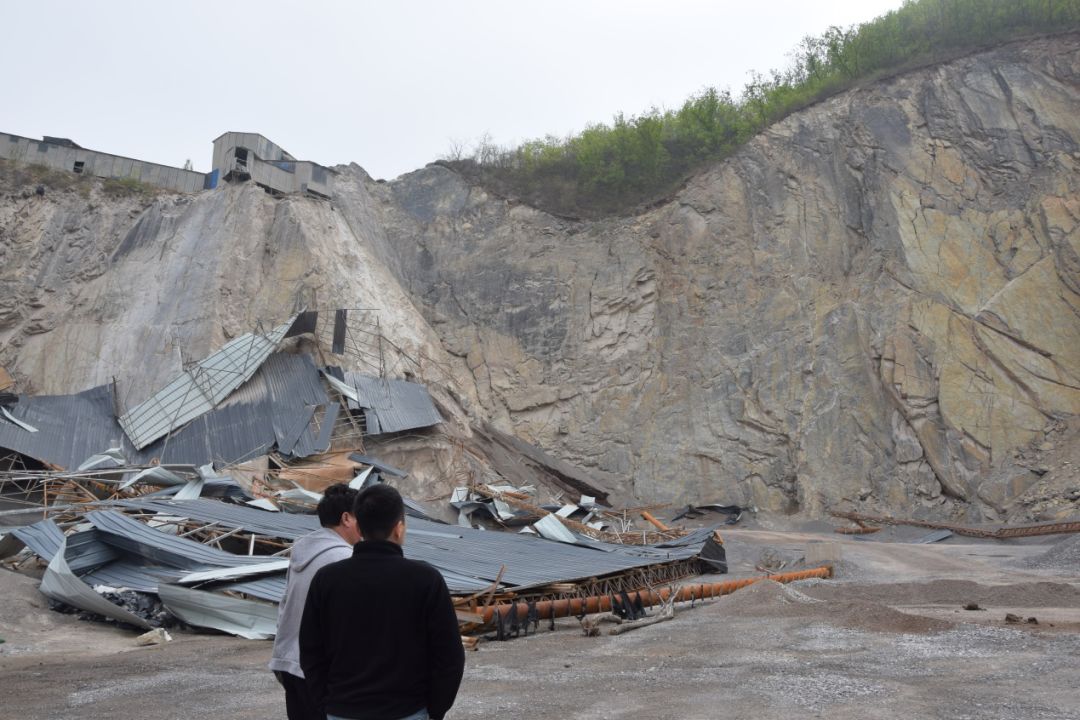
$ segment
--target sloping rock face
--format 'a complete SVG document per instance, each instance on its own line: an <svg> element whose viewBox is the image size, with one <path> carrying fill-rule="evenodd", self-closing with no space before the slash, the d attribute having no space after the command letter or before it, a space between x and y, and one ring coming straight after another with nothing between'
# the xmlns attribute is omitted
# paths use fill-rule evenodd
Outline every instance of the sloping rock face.
<svg viewBox="0 0 1080 720"><path fill-rule="evenodd" d="M413 490L448 491L457 476L473 467L463 460L459 442L471 435L466 414L471 376L443 353L438 339L394 278L368 248L379 246L379 236L358 237L331 203L298 197L275 199L250 183L192 195L108 195L99 181L81 181L73 188L45 183L40 197L33 187L17 187L7 178L0 188L0 364L14 374L20 392L42 394L73 392L113 382L120 411L141 402L186 367L242 333L274 326L302 308L374 308L385 342L382 355L386 372L427 382L446 419L441 432L420 441L409 437L381 446L383 459L414 468ZM380 371L370 363L354 363L353 368L373 374ZM301 341L295 351L313 351Z"/></svg>
<svg viewBox="0 0 1080 720"><path fill-rule="evenodd" d="M0 362L16 372L25 391L44 393L69 392L116 379L122 406L139 403L189 362L201 358L231 338L262 325L267 328L305 307L393 308L380 318L385 333L416 355L437 349L437 340L405 294L330 204L302 198L275 200L252 184L192 195L105 198L94 185L79 193L46 191L45 197L9 195L0 219L4 233L0 326L6 335Z"/></svg>
<svg viewBox="0 0 1080 720"><path fill-rule="evenodd" d="M679 502L704 499L744 503L775 511L819 514L829 507L854 504L918 515L960 514L970 519L1076 512L1075 502L1044 503L1033 511L1026 493L1046 471L1022 466L1022 453L1080 411L1080 152L1080 43L1075 36L1005 47L839 96L777 124L732 158L695 178L671 202L642 215L599 222L571 222L491 197L443 168L433 167L373 188L393 267L452 353L467 360L485 410L509 430L611 478L626 478L641 498ZM1053 486L1067 494L1080 480L1066 465Z"/></svg>
<svg viewBox="0 0 1080 720"><path fill-rule="evenodd" d="M821 514L830 508L861 507L904 515L990 519L1052 518L1078 512L1080 474L1061 449L1080 445L1080 179L1080 38L1069 36L1009 46L844 94L776 124L732 158L693 178L673 200L639 215L593 222L566 220L493 196L435 165L387 183L373 181L357 166L341 167L333 203L301 198L273 199L252 186L232 186L191 196L107 197L98 189L49 191L41 198L9 184L0 188L0 364L14 372L23 390L70 392L117 378L123 405L137 403L181 366L259 322L279 321L298 306L376 308L395 369L405 369L434 388L455 437L418 477L442 488L463 476L470 426L488 422L588 471L619 491L649 501L725 501L779 513Z"/></svg>

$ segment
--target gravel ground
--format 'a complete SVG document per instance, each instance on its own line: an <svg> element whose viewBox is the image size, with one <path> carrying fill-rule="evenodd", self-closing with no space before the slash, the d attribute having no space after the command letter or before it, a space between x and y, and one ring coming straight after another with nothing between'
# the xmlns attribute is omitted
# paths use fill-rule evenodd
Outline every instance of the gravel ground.
<svg viewBox="0 0 1080 720"><path fill-rule="evenodd" d="M1040 569L1060 570L1075 573L1080 572L1080 535L1072 535L1064 538L1055 543L1045 552L1031 559L1030 567Z"/></svg>
<svg viewBox="0 0 1080 720"><path fill-rule="evenodd" d="M675 619L619 636L583 637L574 619L559 620L556 630L503 643L487 642L468 654L466 677L451 718L778 718L923 718L1080 719L1080 624L1005 626L1004 607L1042 616L1080 609L1079 570L1049 576L1016 570L1015 562L1049 551L1050 545L914 545L844 541L837 543L845 572L835 581L808 581L790 586L762 583L693 609L681 608ZM133 633L78 622L33 605L33 580L0 572L0 658L0 717L92 720L96 718L284 718L281 693L265 667L271 644L186 633L164 647L134 648ZM795 556L810 542L834 542L829 536L744 530L730 533L729 549L750 552L768 546ZM957 603L972 600L984 605L986 612L963 612Z"/></svg>

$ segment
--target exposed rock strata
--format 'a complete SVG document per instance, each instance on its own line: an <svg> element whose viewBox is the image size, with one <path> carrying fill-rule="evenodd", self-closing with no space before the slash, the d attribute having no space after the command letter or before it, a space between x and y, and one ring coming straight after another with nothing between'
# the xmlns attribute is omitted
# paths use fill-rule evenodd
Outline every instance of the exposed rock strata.
<svg viewBox="0 0 1080 720"><path fill-rule="evenodd" d="M452 435L426 479L445 486L462 473L469 425L490 422L646 500L717 500L814 515L851 502L903 514L987 518L1065 515L1076 511L1080 478L1068 463L1043 470L1029 460L1042 444L1076 445L1080 399L1080 40L1064 37L1005 47L837 96L773 126L732 158L697 175L669 202L640 216L574 223L490 195L435 165L387 183L375 183L357 166L343 168L334 202L272 198L249 186L185 196L111 200L67 190L28 199L12 188L0 203L0 361L37 392L73 391L119 376L125 402L135 402L177 369L182 358L197 357L223 340L301 305L378 307L384 330L454 418Z"/></svg>
<svg viewBox="0 0 1080 720"><path fill-rule="evenodd" d="M431 167L372 189L401 280L439 330L448 350L468 360L485 410L503 426L586 467L631 480L639 497L680 501L703 497L813 514L846 501L928 516L957 512L976 520L1015 512L1040 476L1011 462L1016 451L1080 410L1080 211L1077 168L1080 163L1080 42L1073 37L1006 47L839 96L773 126L733 158L694 178L671 202L641 216L596 222L572 223L490 197L443 168ZM1066 471L1057 483L1064 494L1080 482Z"/></svg>

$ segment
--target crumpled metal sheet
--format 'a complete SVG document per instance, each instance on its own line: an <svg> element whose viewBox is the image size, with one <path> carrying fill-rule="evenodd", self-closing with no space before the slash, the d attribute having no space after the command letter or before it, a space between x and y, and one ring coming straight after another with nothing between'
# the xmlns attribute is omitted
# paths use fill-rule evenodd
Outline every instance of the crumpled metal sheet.
<svg viewBox="0 0 1080 720"><path fill-rule="evenodd" d="M82 462L77 468L78 471L97 470L124 466L128 463L124 457L122 449L117 447L112 447L103 452L92 455Z"/></svg>
<svg viewBox="0 0 1080 720"><path fill-rule="evenodd" d="M101 540L126 554L142 558L145 562L198 571L210 567L234 567L262 563L263 559L257 557L233 554L186 538L178 537L155 529L149 525L115 511L95 511L86 514L85 519L101 532ZM223 505L217 501L202 501Z"/></svg>
<svg viewBox="0 0 1080 720"><path fill-rule="evenodd" d="M72 572L65 558L66 538L46 568L39 590L48 597L86 611L98 614L148 630L153 628L147 621L110 602L101 596Z"/></svg>
<svg viewBox="0 0 1080 720"><path fill-rule="evenodd" d="M346 398L350 409L360 409L364 410L369 436L432 426L443 421L425 386L403 380L378 378L332 367L324 369L323 374L337 391Z"/></svg>
<svg viewBox="0 0 1080 720"><path fill-rule="evenodd" d="M364 489L367 485L367 479L374 469L370 467L357 474L347 485L352 489L359 490Z"/></svg>
<svg viewBox="0 0 1080 720"><path fill-rule="evenodd" d="M951 537L955 534L951 531L946 529L937 529L921 537L914 541L917 544L930 544L942 541Z"/></svg>
<svg viewBox="0 0 1080 720"><path fill-rule="evenodd" d="M205 481L202 476L191 480L172 495L173 499L178 500L187 500L199 498L202 493Z"/></svg>
<svg viewBox="0 0 1080 720"><path fill-rule="evenodd" d="M395 467L387 464L373 457L355 452L349 455L349 459L371 466L380 473L404 478L408 475L407 471Z"/></svg>
<svg viewBox="0 0 1080 720"><path fill-rule="evenodd" d="M32 433L36 433L38 432L37 428L14 417L8 412L6 408L0 407L0 413L9 421L25 431Z"/></svg>
<svg viewBox="0 0 1080 720"><path fill-rule="evenodd" d="M341 407L329 398L316 366L309 356L277 352L271 354L250 379L214 408L183 427L170 433L169 438L157 440L132 456L146 463L158 458L161 463L203 464L209 462L230 463L263 456L276 445L280 454L296 457L306 457L326 448L330 439L323 441L311 417L317 408L324 419L328 406Z"/></svg>
<svg viewBox="0 0 1080 720"><path fill-rule="evenodd" d="M276 635L278 609L276 605L162 583L158 588L158 595L168 611L190 625L218 630L249 639L271 639Z"/></svg>
<svg viewBox="0 0 1080 720"><path fill-rule="evenodd" d="M697 543L667 548L580 541L573 537L571 544L544 541L511 533L484 531L427 521L410 517L404 550L406 557L428 562L441 572L452 592L471 593L489 587L504 566L502 584L513 589L599 576L654 564L690 558L697 555L705 537L695 536ZM117 505L150 513L170 514L204 522L217 522L221 528L242 527L259 535L294 540L319 528L316 516L285 513L271 513L248 506L223 503L206 499L178 502L155 499L118 500ZM207 562L203 564L234 567L245 563L237 559L231 562Z"/></svg>
<svg viewBox="0 0 1080 720"><path fill-rule="evenodd" d="M259 564L254 564L238 567L218 568L186 574L177 580L178 584L187 585L213 581L231 580L267 574L286 572L290 562L288 558L271 559Z"/></svg>
<svg viewBox="0 0 1080 720"><path fill-rule="evenodd" d="M29 547L31 551L46 561L50 561L64 544L65 539L62 531L52 520L46 519L31 525L12 529L9 536L17 540L23 545Z"/></svg>
<svg viewBox="0 0 1080 720"><path fill-rule="evenodd" d="M577 544L577 539L574 534L553 515L548 514L532 524L536 529L544 538L570 544Z"/></svg>
<svg viewBox="0 0 1080 720"><path fill-rule="evenodd" d="M105 448L124 447L125 435L113 417L114 404L110 386L103 385L72 395L19 396L19 402L9 408L11 415L20 422L33 426L38 432L28 432L20 426L0 419L0 447L8 449L60 468L73 469L89 457Z"/></svg>
<svg viewBox="0 0 1080 720"><path fill-rule="evenodd" d="M159 391L120 417L119 423L136 448L141 449L171 431L212 410L238 387L248 380L277 347L297 318L293 317L264 335L249 333L239 336L176 377Z"/></svg>
<svg viewBox="0 0 1080 720"><path fill-rule="evenodd" d="M141 481L148 484L163 486L182 486L189 481L172 472L166 468L159 466L154 466L143 470L135 474L123 482L118 488L118 490L123 490L128 488Z"/></svg>
<svg viewBox="0 0 1080 720"><path fill-rule="evenodd" d="M137 450L115 417L111 386L101 386L73 395L49 396L23 396L8 409L14 420L38 429L34 433L0 416L0 446L63 469L75 469L94 455L94 462L119 464L119 456L134 464L199 465L209 462L234 462L263 455L277 445L281 453L302 458L325 450L340 405L329 398L313 361L307 355L270 354L245 382L219 403L170 433L168 439L159 438ZM145 480L169 484L167 474L149 474ZM311 420L315 408L319 408L322 434ZM106 448L119 449L118 457L101 452Z"/></svg>
<svg viewBox="0 0 1080 720"><path fill-rule="evenodd" d="M0 544L0 557L17 552L24 546L29 547L32 552L48 563L64 548L66 562L74 573L81 574L115 560L118 556L117 551L102 541L101 536L96 529L74 533L66 538L58 526L51 519L46 519L32 525L13 529Z"/></svg>

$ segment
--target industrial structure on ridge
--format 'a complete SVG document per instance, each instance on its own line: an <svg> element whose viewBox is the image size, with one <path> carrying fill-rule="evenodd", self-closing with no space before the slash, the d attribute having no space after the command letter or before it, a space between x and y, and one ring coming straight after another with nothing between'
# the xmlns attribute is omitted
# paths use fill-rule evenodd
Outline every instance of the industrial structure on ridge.
<svg viewBox="0 0 1080 720"><path fill-rule="evenodd" d="M335 171L313 162L298 160L279 146L260 134L229 131L213 140L212 170L207 173L149 162L84 148L67 138L45 136L39 140L6 133L0 135L0 158L28 165L39 165L55 170L108 179L130 180L171 191L190 193L216 188L220 181L252 181L273 195L303 194L326 199L330 199Z"/></svg>

